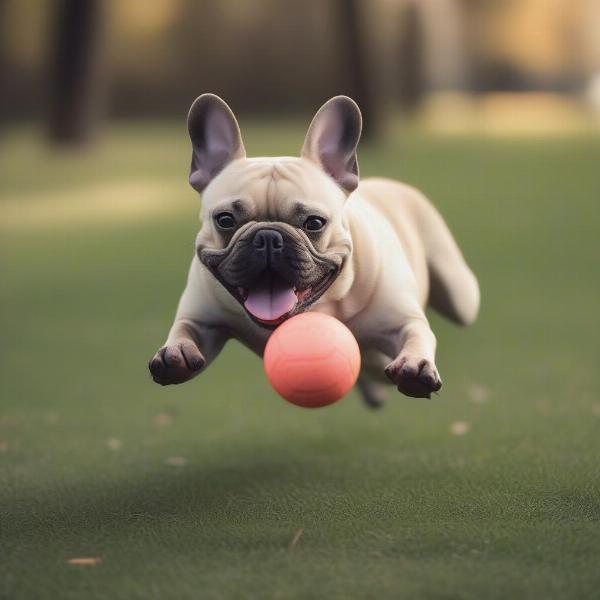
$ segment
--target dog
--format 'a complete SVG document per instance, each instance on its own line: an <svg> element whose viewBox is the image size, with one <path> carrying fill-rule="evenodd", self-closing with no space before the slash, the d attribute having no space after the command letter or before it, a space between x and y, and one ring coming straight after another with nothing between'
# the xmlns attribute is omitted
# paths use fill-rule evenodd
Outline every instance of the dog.
<svg viewBox="0 0 600 600"><path fill-rule="evenodd" d="M190 107L187 124L193 148L189 183L202 196L201 225L186 285L166 342L148 363L154 381L163 385L183 383L199 374L215 359L229 338L235 338L261 356L272 330L287 318L309 310L329 314L344 323L356 337L361 351L362 366L357 385L369 407L382 404L383 383L392 383L406 396L429 398L443 386L435 362L436 340L424 312L427 305L462 326L472 323L478 314L480 299L479 285L442 217L424 195L408 185L384 178L370 178L359 182L357 150L363 123L357 103L345 96L334 96L319 109L309 126L300 157L247 157L237 121L227 104L217 96L204 93Z"/></svg>

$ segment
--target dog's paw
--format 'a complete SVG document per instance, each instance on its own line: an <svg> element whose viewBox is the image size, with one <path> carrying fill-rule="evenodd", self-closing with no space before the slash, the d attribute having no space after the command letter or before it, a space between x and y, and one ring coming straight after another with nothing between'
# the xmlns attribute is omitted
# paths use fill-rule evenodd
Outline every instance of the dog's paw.
<svg viewBox="0 0 600 600"><path fill-rule="evenodd" d="M157 383L165 385L182 383L192 378L202 369L206 362L202 354L193 342L189 341L183 341L161 348L150 361L148 366L153 379Z"/></svg>
<svg viewBox="0 0 600 600"><path fill-rule="evenodd" d="M385 368L385 373L390 380L395 384L400 392L410 397L423 398L430 398L432 392L436 392L440 390L442 386L442 382L435 366L432 362L417 356L405 355L401 355Z"/></svg>

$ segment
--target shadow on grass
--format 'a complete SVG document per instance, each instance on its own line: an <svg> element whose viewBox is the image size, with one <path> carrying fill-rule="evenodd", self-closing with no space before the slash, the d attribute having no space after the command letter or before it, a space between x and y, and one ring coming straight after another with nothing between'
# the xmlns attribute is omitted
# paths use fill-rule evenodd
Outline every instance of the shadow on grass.
<svg viewBox="0 0 600 600"><path fill-rule="evenodd" d="M219 545L227 545L228 540L223 528L243 524L267 531L276 522L290 522L303 526L306 520L320 520L324 509L328 511L328 520L347 519L369 509L369 505L378 501L360 493L357 503L360 464L344 468L344 461L352 461L353 451L351 442L328 444L327 453L317 449L306 450L306 440L299 438L288 443L237 448L233 460L231 451L226 458L212 454L204 467L166 465L152 470L142 469L134 477L110 476L104 471L96 480L88 471L86 479L78 483L63 484L11 499L10 518L3 523L3 541L16 543L28 539L94 539L99 532L114 535L139 526L147 528L180 522L214 531L220 536ZM239 541L241 532L231 530L231 537ZM127 471L133 471L135 467L128 466Z"/></svg>
<svg viewBox="0 0 600 600"><path fill-rule="evenodd" d="M191 544L207 543L215 549L275 547L284 549L298 526L338 533L344 541L360 532L401 530L406 537L403 553L452 550L466 539L481 545L485 535L503 540L508 532L521 536L523 527L542 531L560 525L594 523L600 522L600 501L588 488L569 488L566 481L552 481L549 473L539 472L524 484L520 469L499 459L492 465L477 462L458 468L411 450L396 458L370 456L347 440L328 441L326 446L307 448L304 437L263 445L236 444L224 457L218 452L206 457L206 466L198 468L166 466L148 471L139 470L134 478L108 476L106 471L69 488L56 486L41 493L12 498L12 516L3 523L3 541L8 544L28 540L41 544L57 542L70 546L93 545L102 540L137 537L156 543L155 535L166 535L175 545L185 540ZM421 534L430 534L429 543Z"/></svg>

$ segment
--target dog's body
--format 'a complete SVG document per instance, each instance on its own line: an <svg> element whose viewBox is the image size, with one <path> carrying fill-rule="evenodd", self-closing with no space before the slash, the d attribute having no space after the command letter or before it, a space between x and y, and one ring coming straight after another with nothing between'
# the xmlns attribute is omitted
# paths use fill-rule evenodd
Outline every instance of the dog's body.
<svg viewBox="0 0 600 600"><path fill-rule="evenodd" d="M441 216L422 194L410 187L387 179L367 179L359 184L355 153L360 131L360 113L352 101L341 96L330 100L315 116L304 145L302 157L246 158L237 123L226 105L214 96L200 96L190 111L189 123L194 149L190 182L203 193L202 225L185 290L165 346L154 357L149 366L157 383L178 383L190 379L215 358L228 338L236 338L261 356L274 325L297 312L312 310L329 314L346 324L357 338L362 356L360 387L369 405L378 403L379 391L371 380L393 381L404 394L425 398L442 386L435 364L435 339L424 313L427 303L457 323L467 324L475 320L479 305L479 287Z"/></svg>

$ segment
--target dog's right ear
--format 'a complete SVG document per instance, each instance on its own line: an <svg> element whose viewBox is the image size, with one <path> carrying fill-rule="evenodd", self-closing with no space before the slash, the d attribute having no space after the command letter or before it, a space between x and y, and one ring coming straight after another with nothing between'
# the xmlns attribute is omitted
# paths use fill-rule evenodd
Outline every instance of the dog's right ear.
<svg viewBox="0 0 600 600"><path fill-rule="evenodd" d="M199 192L203 191L210 181L228 164L233 160L246 157L245 150L236 118L227 104L220 98L213 94L203 94L196 99L189 110L187 122L193 149L189 181L192 187Z"/></svg>

